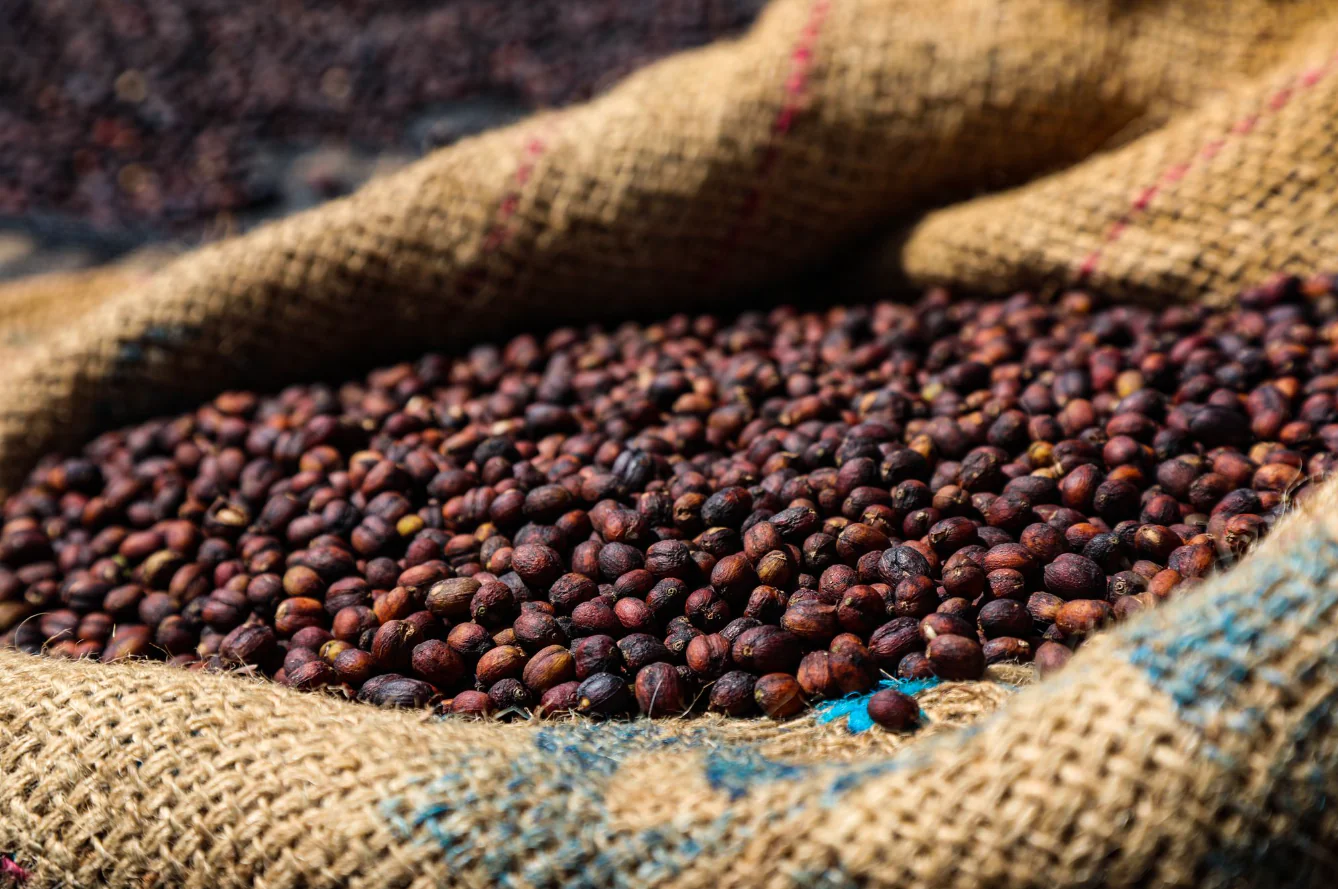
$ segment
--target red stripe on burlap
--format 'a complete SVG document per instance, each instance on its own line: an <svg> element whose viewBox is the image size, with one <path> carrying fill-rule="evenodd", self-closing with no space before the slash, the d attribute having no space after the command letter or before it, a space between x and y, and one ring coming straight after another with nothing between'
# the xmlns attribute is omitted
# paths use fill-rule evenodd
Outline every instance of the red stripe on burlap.
<svg viewBox="0 0 1338 889"><path fill-rule="evenodd" d="M514 222L522 200L524 187L531 181L538 162L549 148L551 123L541 126L541 132L532 135L525 141L518 164L512 178L512 187L501 199L495 211L493 220L482 240L480 251L483 258L495 253L505 247L513 240L518 229ZM477 261L462 274L457 283L457 292L471 297L481 291L489 276L488 266L483 261Z"/></svg>
<svg viewBox="0 0 1338 889"><path fill-rule="evenodd" d="M514 237L515 230L511 223L520 204L524 187L531 179L538 161L548 149L547 139L542 135L535 135L527 141L519 164L514 175L514 186L503 198L499 205L494 223L484 238L482 250L486 253L491 253L504 246Z"/></svg>
<svg viewBox="0 0 1338 889"><path fill-rule="evenodd" d="M816 44L829 13L832 0L814 0L807 20L789 54L789 70L784 83L785 98L772 123L769 136L756 172L754 183L745 194L739 214L720 245L716 258L706 266L702 275L713 282L718 279L741 242L744 233L757 217L765 202L763 187L771 177L780 156L779 145L791 131L804 105L813 66Z"/></svg>
<svg viewBox="0 0 1338 889"><path fill-rule="evenodd" d="M1198 163L1212 161L1232 138L1248 135L1256 128L1263 114L1280 112L1297 93L1316 85L1331 72L1338 59L1337 54L1323 64L1307 71L1269 97L1264 110L1247 115L1235 121L1225 134L1202 145L1189 160L1173 164L1164 171L1155 183L1140 190L1127 209L1107 230L1100 245L1088 254L1078 266L1077 281L1081 284L1097 270L1106 249L1119 240L1133 223L1138 215L1146 211L1154 198L1182 179Z"/></svg>

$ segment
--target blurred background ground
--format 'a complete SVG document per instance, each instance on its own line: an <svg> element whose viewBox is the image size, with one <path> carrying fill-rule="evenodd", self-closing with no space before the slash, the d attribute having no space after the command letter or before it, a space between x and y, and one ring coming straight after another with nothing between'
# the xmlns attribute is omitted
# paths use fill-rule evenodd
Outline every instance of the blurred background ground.
<svg viewBox="0 0 1338 889"><path fill-rule="evenodd" d="M404 163L422 153L540 109L588 99L631 71L661 56L743 30L765 0L224 0L0 0L0 237L0 280L39 271L81 269L151 243L193 244L344 194L375 173Z"/></svg>

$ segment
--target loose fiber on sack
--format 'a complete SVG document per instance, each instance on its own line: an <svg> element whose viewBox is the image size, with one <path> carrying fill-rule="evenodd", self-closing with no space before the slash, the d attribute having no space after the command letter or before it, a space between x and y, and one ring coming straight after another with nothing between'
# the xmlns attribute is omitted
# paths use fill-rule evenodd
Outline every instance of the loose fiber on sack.
<svg viewBox="0 0 1338 889"><path fill-rule="evenodd" d="M1118 292L1163 291L1189 299L1254 283L1259 272L1310 271L1333 255L1334 119L1338 87L1327 61L1338 41L1338 9L1314 0L776 0L746 37L656 63L594 101L451 146L349 198L182 257L148 282L71 304L64 324L33 328L27 341L0 349L0 488L11 487L40 453L77 444L96 429L209 396L221 386L267 386L486 336L517 317L534 324L703 306L780 281L864 233L919 210L1072 166L1071 171L1013 194L930 217L896 256L917 281L955 281L996 290L1087 281ZM1144 134L1112 154L1082 160L1138 133Z"/></svg>
<svg viewBox="0 0 1338 889"><path fill-rule="evenodd" d="M851 757L838 724L805 720L786 726L712 720L509 724L430 721L420 714L381 711L250 682L147 665L107 667L0 654L0 844L34 869L34 886L671 886L998 887L1318 885L1337 870L1331 849L1338 838L1338 739L1333 722L1338 693L1338 486L1327 485L1244 562L1202 589L1085 648L1059 677L1014 695L1003 709L970 727L913 740L886 735ZM925 712L965 718L951 684L922 695ZM987 712L1006 695L974 692L970 709Z"/></svg>

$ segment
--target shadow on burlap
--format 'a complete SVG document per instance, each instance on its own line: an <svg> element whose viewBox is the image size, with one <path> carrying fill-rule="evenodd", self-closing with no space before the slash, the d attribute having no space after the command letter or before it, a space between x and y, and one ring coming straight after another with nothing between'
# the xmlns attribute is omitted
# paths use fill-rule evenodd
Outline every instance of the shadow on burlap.
<svg viewBox="0 0 1338 889"><path fill-rule="evenodd" d="M657 63L593 102L461 143L316 210L183 256L146 277L138 267L1 289L0 485L13 486L41 452L73 446L96 430L238 386L263 387L489 336L522 317L531 325L696 308L775 287L850 245L899 226L899 234L840 277L870 292L895 276L993 291L1089 285L1127 298L1221 299L1276 272L1321 272L1337 253L1338 10L1323 2L1076 0L777 0L747 37ZM1334 698L1338 691L1338 536L1331 485L1241 565L1189 597L1088 646L1058 679L1010 695L1020 679L923 691L929 729L909 738L810 717L783 726L705 719L621 724L441 723L239 680L146 666L103 667L0 655L0 850L13 850L38 886L777 886L1000 887L1318 885L1338 872Z"/></svg>

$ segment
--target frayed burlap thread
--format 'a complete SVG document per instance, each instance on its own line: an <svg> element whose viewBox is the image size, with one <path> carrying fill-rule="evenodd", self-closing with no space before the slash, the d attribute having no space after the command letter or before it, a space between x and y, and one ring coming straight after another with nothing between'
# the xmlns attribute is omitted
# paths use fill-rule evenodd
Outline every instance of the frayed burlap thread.
<svg viewBox="0 0 1338 889"><path fill-rule="evenodd" d="M1113 239L1110 232L1144 191L1226 123L1313 76L1311 47L1338 43L1337 9L1319 0L775 0L747 36L653 64L594 101L459 143L313 211L192 252L147 281L69 304L60 324L42 326L22 348L0 349L0 488L13 486L41 453L74 446L96 430L209 397L222 387L274 387L293 379L335 375L425 349L471 343L505 328L719 307L720 300L783 282L864 234L932 207L1072 166L1069 178L1045 180L1010 203L973 205L924 223L897 258L917 281L954 281L997 290L1072 282L1097 254L1083 280L1119 292L1161 287L1184 299L1228 291L1262 272L1296 268L1330 256L1334 79L1326 75L1217 156L1166 188Z"/></svg>
<svg viewBox="0 0 1338 889"><path fill-rule="evenodd" d="M33 886L388 887L468 886L843 887L1140 887L1321 886L1337 873L1338 814L1328 802L1338 790L1338 581L1338 486L1327 485L1241 564L1168 607L1146 615L1087 646L1059 676L1013 694L978 693L971 726L885 740L852 757L825 755L844 729L809 717L784 727L704 719L506 724L432 720L420 714L382 711L230 677L187 674L152 665L105 667L0 653L0 843L34 871ZM949 683L921 698L929 717L961 707L971 687Z"/></svg>

